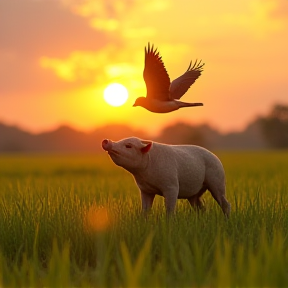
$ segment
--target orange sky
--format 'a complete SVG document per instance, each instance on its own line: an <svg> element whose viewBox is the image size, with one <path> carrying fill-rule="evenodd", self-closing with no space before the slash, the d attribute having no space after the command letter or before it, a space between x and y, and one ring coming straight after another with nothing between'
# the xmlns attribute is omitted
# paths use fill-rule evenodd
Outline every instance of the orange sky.
<svg viewBox="0 0 288 288"><path fill-rule="evenodd" d="M54 128L61 124L68 124L77 128L87 130L110 123L126 123L139 128L146 129L151 133L156 132L163 126L179 120L191 123L201 123L206 122L223 131L242 128L257 115L267 113L274 103L288 103L288 2L284 0L245 0L239 1L217 0L190 1L186 0L45 0L0 0L0 122L16 125L35 132ZM203 73L181 100L189 102L204 102L204 107L182 109L168 114L154 114L140 107L133 108L132 105L137 97L145 95L145 85L142 77L144 61L144 47L149 41L159 48L171 81L187 70L190 60L201 59L206 63ZM103 98L103 91L108 84L115 82L122 83L129 90L129 98L126 104L120 107L113 107L106 104Z"/></svg>

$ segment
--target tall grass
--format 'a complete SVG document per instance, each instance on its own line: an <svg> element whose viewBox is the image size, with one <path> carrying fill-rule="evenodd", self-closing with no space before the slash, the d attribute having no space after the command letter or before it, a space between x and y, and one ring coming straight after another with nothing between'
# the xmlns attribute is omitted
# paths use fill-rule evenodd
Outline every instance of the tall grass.
<svg viewBox="0 0 288 288"><path fill-rule="evenodd" d="M278 287L287 286L288 280L288 152L242 153L219 153L227 174L227 196L232 206L232 212L229 220L225 219L216 203L207 192L204 196L206 211L198 212L191 210L186 200L178 200L176 216L166 219L163 198L157 197L151 213L146 218L141 214L139 192L132 178L128 173L112 164L107 157L96 155L59 156L55 155L39 156L0 156L0 287L139 287L249 287L253 286Z"/></svg>

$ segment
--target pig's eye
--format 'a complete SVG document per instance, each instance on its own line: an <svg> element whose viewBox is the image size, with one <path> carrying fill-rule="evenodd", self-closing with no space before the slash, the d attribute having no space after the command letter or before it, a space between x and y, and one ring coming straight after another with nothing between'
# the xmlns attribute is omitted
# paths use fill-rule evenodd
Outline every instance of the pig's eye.
<svg viewBox="0 0 288 288"><path fill-rule="evenodd" d="M127 148L131 148L133 147L129 144L126 144L125 147Z"/></svg>

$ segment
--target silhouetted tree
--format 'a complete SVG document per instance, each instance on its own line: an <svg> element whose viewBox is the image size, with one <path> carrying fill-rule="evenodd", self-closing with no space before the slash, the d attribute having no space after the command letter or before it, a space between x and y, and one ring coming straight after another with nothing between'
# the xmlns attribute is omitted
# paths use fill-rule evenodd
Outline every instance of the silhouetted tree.
<svg viewBox="0 0 288 288"><path fill-rule="evenodd" d="M267 141L267 142L270 146L270 147L279 149L288 148L288 106L277 104L272 109L269 115L268 116L261 119L261 123L263 134Z"/></svg>
<svg viewBox="0 0 288 288"><path fill-rule="evenodd" d="M192 144L196 145L205 146L205 143L203 135L200 128L196 126L192 126L184 123L176 123L176 124L164 128L161 133L159 137L158 141L163 142L169 144Z"/></svg>

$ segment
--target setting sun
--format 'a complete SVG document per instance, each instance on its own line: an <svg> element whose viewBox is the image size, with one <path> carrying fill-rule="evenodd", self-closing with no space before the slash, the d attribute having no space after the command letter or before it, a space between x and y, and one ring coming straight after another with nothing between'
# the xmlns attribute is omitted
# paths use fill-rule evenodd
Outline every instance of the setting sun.
<svg viewBox="0 0 288 288"><path fill-rule="evenodd" d="M121 84L115 83L108 85L104 91L104 98L105 100L109 105L117 107L122 105L127 101L128 97L128 92L126 88L126 87Z"/></svg>

